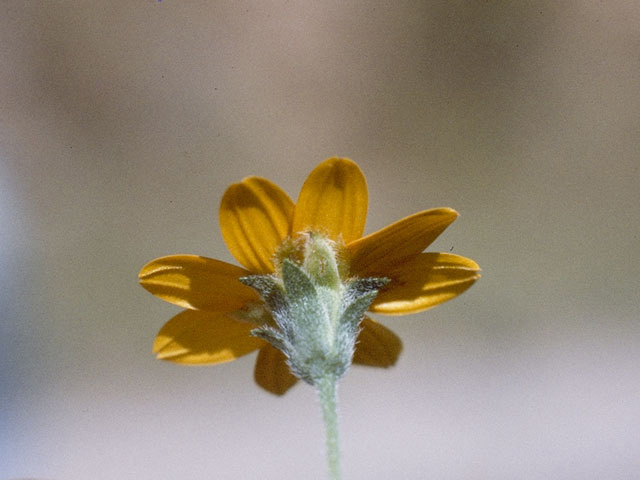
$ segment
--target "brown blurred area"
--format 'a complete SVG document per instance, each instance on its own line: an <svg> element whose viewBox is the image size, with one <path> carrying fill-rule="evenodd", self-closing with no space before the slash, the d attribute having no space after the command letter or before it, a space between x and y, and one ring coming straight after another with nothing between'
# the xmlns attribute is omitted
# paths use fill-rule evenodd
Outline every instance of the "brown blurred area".
<svg viewBox="0 0 640 480"><path fill-rule="evenodd" d="M547 479L634 478L640 466L640 374L640 280L640 6L632 2L412 2L160 1L3 1L0 18L0 478L86 479L139 478L325 478L325 461L320 411L311 388L301 384L283 398L271 397L252 383L252 356L219 367L187 368L155 361L150 351L155 332L178 310L148 295L137 283L138 268L157 256L189 252L233 262L219 234L217 205L227 185L251 174L269 177L295 197L308 172L327 156L352 157L366 174L370 192L368 232L422 209L448 205L462 214L431 248L472 257L483 267L483 278L463 296L426 313L407 317L378 317L404 340L404 352L396 367L383 371L353 367L341 384L341 432L345 479Z"/></svg>

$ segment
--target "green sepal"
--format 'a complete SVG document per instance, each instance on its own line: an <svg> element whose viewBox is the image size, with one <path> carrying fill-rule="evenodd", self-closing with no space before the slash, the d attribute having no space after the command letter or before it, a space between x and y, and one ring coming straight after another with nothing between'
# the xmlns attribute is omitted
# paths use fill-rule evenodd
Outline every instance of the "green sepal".
<svg viewBox="0 0 640 480"><path fill-rule="evenodd" d="M249 276L241 277L238 280L242 283L256 290L260 295L272 312L280 309L285 305L284 290L277 278L271 275L253 275Z"/></svg>
<svg viewBox="0 0 640 480"><path fill-rule="evenodd" d="M307 274L298 265L286 259L282 266L282 274L286 300L291 318L283 319L283 321L290 322L298 340L313 344L321 348L322 338L325 333L323 328L327 320L327 311L320 303L316 288Z"/></svg>
<svg viewBox="0 0 640 480"><path fill-rule="evenodd" d="M340 332L352 336L357 336L359 330L359 326L363 318L371 303L375 298L377 291L364 294L347 305L342 314L340 319L339 326Z"/></svg>
<svg viewBox="0 0 640 480"><path fill-rule="evenodd" d="M365 278L360 278L352 280L347 286L346 295L355 298L367 293L374 292L376 293L389 283L389 279L382 277L369 277Z"/></svg>
<svg viewBox="0 0 640 480"><path fill-rule="evenodd" d="M303 269L309 274L316 286L322 286L337 290L341 287L341 282L338 263L336 257L337 253L335 247L335 243L323 236L316 233L311 232L305 246L305 256L303 264Z"/></svg>
<svg viewBox="0 0 640 480"><path fill-rule="evenodd" d="M284 352L290 350L286 340L280 331L274 328L265 326L253 329L250 332L251 335L265 340L272 344L275 347Z"/></svg>
<svg viewBox="0 0 640 480"><path fill-rule="evenodd" d="M256 275L239 278L242 283L255 289L260 294L269 310L275 324L265 324L251 331L252 335L264 339L283 352L292 371L296 376L313 385L326 378L341 378L351 364L361 320L380 289L389 282L384 278L353 279L342 281L339 276L334 252L329 241L316 235L308 239L305 261L300 265L286 258L282 261L278 270L279 275Z"/></svg>

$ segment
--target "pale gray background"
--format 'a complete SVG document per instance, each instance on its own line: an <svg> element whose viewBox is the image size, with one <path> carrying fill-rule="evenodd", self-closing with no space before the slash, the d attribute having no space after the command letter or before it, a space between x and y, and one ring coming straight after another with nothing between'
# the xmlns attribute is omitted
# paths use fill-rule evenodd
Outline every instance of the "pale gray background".
<svg viewBox="0 0 640 480"><path fill-rule="evenodd" d="M370 186L369 232L420 209L451 205L462 215L433 247L472 257L483 267L484 278L460 299L418 316L381 318L404 340L405 349L397 367L384 371L353 367L340 387L344 479L632 479L640 472L640 226L640 5L634 1L498 2L473 1L405 2L180 1L176 0L62 1L2 0L0 12L0 478L35 477L48 480L325 478L325 458L320 413L313 390L301 384L283 398L269 396L252 383L253 355L220 367L188 368L155 361L149 350L156 332L178 309L152 297L136 284L138 268L155 257L175 253L195 253L233 261L222 242L217 221L217 207L225 186L249 174L266 175L294 196L312 167L330 155L344 155L358 161Z"/></svg>

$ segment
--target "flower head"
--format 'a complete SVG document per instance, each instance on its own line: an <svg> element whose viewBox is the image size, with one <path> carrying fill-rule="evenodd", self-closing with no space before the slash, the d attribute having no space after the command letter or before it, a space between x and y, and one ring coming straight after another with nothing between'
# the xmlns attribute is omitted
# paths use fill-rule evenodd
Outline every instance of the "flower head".
<svg viewBox="0 0 640 480"><path fill-rule="evenodd" d="M262 285L260 296L253 288L261 279L282 278L283 270L291 276L298 275L295 265L315 273L318 283L340 281L356 290L364 288L367 279L374 290L363 309L386 315L400 315L420 312L451 299L463 292L479 278L479 267L474 261L454 254L423 252L459 215L449 207L420 211L363 238L368 199L366 182L360 169L353 161L342 158L329 158L316 167L305 181L295 205L284 191L268 180L258 177L248 177L228 187L222 199L219 214L222 234L229 250L242 267L195 255L173 255L156 259L144 266L139 275L141 285L156 296L186 309L167 322L158 334L154 343L154 353L161 359L188 365L212 364L230 361L255 350L259 351L254 374L257 383L272 393L283 394L298 380L290 371L285 354L273 346L269 335L283 325L273 319L273 302L264 297L269 286ZM356 327L357 341L353 363L386 368L394 364L401 350L401 342L393 332L367 316ZM327 270L324 257L308 253L320 243L336 254L335 270Z"/></svg>

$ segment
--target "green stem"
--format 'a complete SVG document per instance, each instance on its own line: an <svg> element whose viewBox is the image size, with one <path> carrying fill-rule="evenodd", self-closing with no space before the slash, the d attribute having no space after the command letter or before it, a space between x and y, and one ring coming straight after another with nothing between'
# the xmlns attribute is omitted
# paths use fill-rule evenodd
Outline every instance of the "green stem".
<svg viewBox="0 0 640 480"><path fill-rule="evenodd" d="M328 457L330 480L340 480L340 460L338 427L337 408L337 383L338 379L335 376L327 375L315 383L320 398L325 426Z"/></svg>

